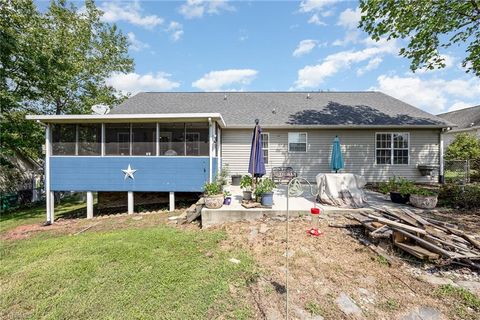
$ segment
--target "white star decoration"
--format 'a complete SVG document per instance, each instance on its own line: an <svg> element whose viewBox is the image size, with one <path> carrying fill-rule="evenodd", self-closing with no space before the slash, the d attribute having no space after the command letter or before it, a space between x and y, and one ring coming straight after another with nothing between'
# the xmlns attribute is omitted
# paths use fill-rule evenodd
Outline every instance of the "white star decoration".
<svg viewBox="0 0 480 320"><path fill-rule="evenodd" d="M129 164L127 169L122 169L122 170L125 174L124 180L126 180L129 176L132 179L134 179L134 175L133 174L137 171L136 169L132 169L130 165L131 164Z"/></svg>

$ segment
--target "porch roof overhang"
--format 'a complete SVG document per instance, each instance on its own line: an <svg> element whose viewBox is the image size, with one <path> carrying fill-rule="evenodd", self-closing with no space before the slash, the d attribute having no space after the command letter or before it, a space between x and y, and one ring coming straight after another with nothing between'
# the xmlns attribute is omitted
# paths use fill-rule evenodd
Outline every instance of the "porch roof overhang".
<svg viewBox="0 0 480 320"><path fill-rule="evenodd" d="M94 114L84 115L27 115L26 120L35 120L44 123L114 123L125 122L177 122L175 121L184 122L206 122L210 120L215 121L223 128L226 126L224 119L220 113L170 113L166 114L114 114L98 115Z"/></svg>

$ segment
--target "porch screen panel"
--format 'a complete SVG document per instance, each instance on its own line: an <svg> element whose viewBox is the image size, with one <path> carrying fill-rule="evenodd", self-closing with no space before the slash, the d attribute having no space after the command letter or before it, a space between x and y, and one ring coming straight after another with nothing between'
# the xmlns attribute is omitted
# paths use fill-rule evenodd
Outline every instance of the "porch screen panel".
<svg viewBox="0 0 480 320"><path fill-rule="evenodd" d="M152 156L156 154L156 123L133 123L132 126L132 155L145 156Z"/></svg>
<svg viewBox="0 0 480 320"><path fill-rule="evenodd" d="M76 149L76 124L53 124L52 127L52 155L75 155Z"/></svg>
<svg viewBox="0 0 480 320"><path fill-rule="evenodd" d="M97 155L101 155L101 124L78 124L78 155L93 156Z"/></svg>
<svg viewBox="0 0 480 320"><path fill-rule="evenodd" d="M186 156L209 156L209 127L208 123L186 123L186 131L185 135L186 139Z"/></svg>
<svg viewBox="0 0 480 320"><path fill-rule="evenodd" d="M159 123L160 130L159 135L159 156L185 156L185 123Z"/></svg>
<svg viewBox="0 0 480 320"><path fill-rule="evenodd" d="M113 124L105 124L105 155L118 155L122 156L125 155L130 155L130 123L115 123Z"/></svg>

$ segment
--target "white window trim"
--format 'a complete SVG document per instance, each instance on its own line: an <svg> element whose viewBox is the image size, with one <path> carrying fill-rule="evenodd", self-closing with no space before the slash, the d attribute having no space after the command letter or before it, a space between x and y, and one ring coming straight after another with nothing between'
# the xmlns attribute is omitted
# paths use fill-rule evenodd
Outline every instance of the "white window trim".
<svg viewBox="0 0 480 320"><path fill-rule="evenodd" d="M268 152L268 159L267 157L268 161L264 163L267 164L269 164L270 156L270 136L269 132L264 132L260 133L263 135L267 135L268 137L268 143L266 149L265 147L264 149L262 144L262 150L267 150ZM263 139L262 138L262 142L263 144Z"/></svg>
<svg viewBox="0 0 480 320"><path fill-rule="evenodd" d="M410 165L410 158L411 152L410 148L411 144L410 133L408 132L375 132L374 139L375 153L374 155L375 159L374 161L375 165L387 165L402 166L406 166ZM389 134L391 137L391 143L390 152L391 150L390 163L388 164L381 164L377 163L377 135L380 134ZM408 138L408 148L394 148L394 144L393 137L394 134L406 134ZM395 164L393 163L394 159L394 150L407 150L408 152L408 163L406 164ZM384 150L387 148L380 148L378 149Z"/></svg>
<svg viewBox="0 0 480 320"><path fill-rule="evenodd" d="M296 132L288 132L287 137L288 153L307 153L308 151L308 133L306 132L300 132L294 131ZM306 146L305 151L291 151L290 148L290 143L289 138L291 133L301 134L305 134L305 144Z"/></svg>

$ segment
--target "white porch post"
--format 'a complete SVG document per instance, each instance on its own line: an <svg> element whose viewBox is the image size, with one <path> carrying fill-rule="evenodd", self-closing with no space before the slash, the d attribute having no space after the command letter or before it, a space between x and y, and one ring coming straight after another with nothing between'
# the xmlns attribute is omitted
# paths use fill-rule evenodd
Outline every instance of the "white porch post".
<svg viewBox="0 0 480 320"><path fill-rule="evenodd" d="M155 143L156 147L156 156L159 156L160 154L160 126L158 122L156 124L156 139Z"/></svg>
<svg viewBox="0 0 480 320"><path fill-rule="evenodd" d="M89 191L88 191L86 195L87 195L87 219L92 219L93 217L93 192Z"/></svg>
<svg viewBox="0 0 480 320"><path fill-rule="evenodd" d="M222 147L221 140L221 129L219 125L217 123L217 135L216 139L217 155L217 174L219 174L221 170L221 148Z"/></svg>
<svg viewBox="0 0 480 320"><path fill-rule="evenodd" d="M53 223L52 210L51 206L52 206L51 194L52 194L50 187L50 165L51 143L51 125L46 123L45 138L45 185L46 207L46 217L47 223Z"/></svg>
<svg viewBox="0 0 480 320"><path fill-rule="evenodd" d="M211 183L213 180L213 172L212 168L213 164L213 154L212 150L213 142L213 127L211 118L208 119L209 125L209 182Z"/></svg>
<svg viewBox="0 0 480 320"><path fill-rule="evenodd" d="M439 166L439 183L444 183L444 144L443 129L440 135L439 152L440 153L439 156L440 161Z"/></svg>
<svg viewBox="0 0 480 320"><path fill-rule="evenodd" d="M101 156L105 156L105 123L102 123L101 126Z"/></svg>
<svg viewBox="0 0 480 320"><path fill-rule="evenodd" d="M134 212L134 195L132 191L128 191L127 197L128 203L128 214L133 214Z"/></svg>
<svg viewBox="0 0 480 320"><path fill-rule="evenodd" d="M175 210L175 192L169 192L169 211L171 212Z"/></svg>

